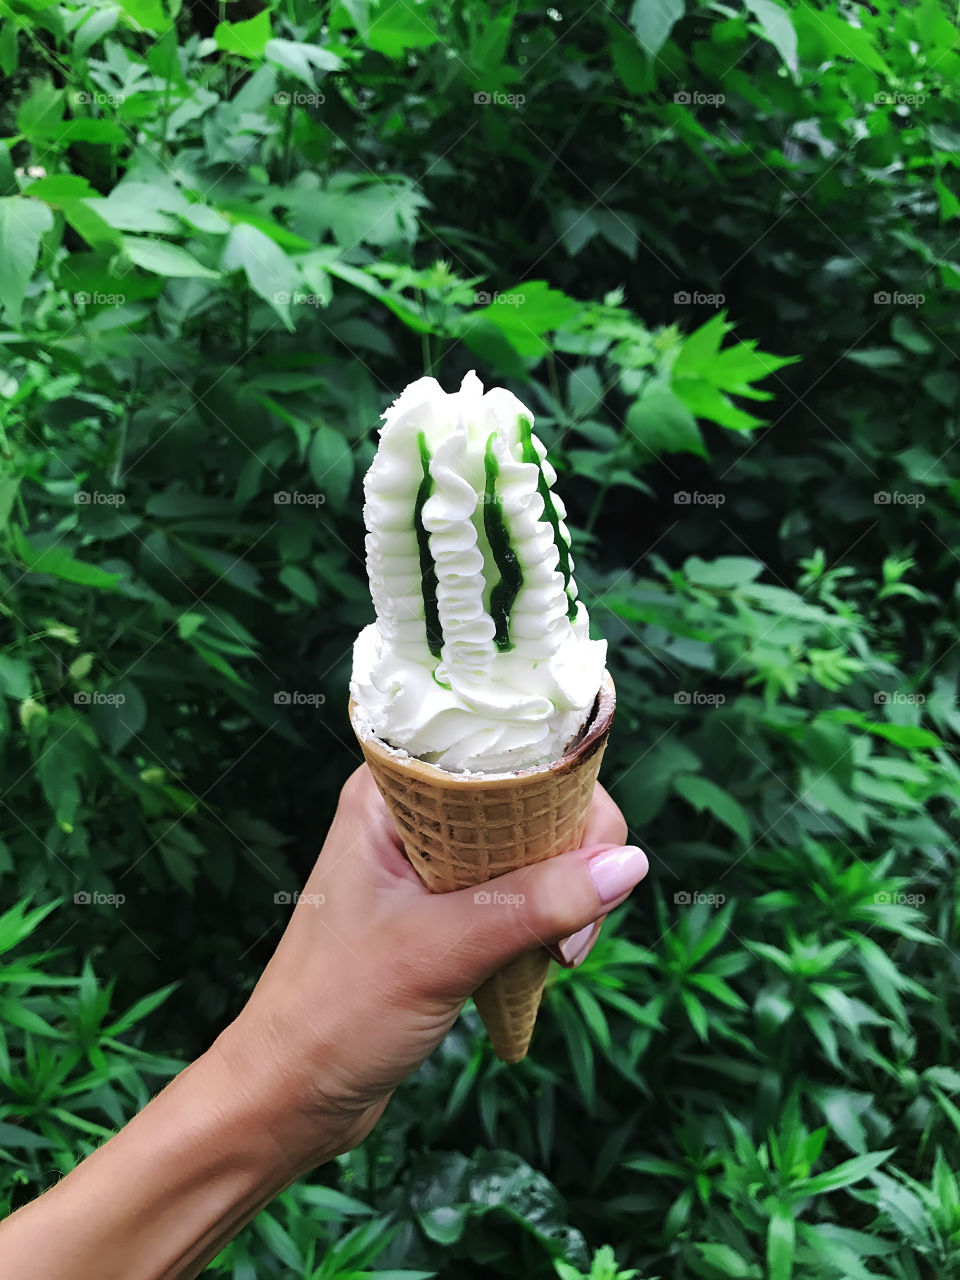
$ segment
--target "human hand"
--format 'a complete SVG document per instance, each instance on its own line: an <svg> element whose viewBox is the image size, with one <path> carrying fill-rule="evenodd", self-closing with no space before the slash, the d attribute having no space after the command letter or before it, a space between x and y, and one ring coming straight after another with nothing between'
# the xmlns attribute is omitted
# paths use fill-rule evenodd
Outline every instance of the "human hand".
<svg viewBox="0 0 960 1280"><path fill-rule="evenodd" d="M275 1131L298 1143L306 1168L357 1144L375 1124L395 1087L424 1061L450 1029L467 997L498 968L536 945L546 945L562 963L577 963L589 952L603 916L623 900L649 869L643 852L623 845L628 830L619 809L599 783L594 793L581 848L498 878L501 898L478 907L471 888L447 894L430 894L406 858L388 810L366 765L347 780L329 834L278 947L245 1008L213 1047L230 1059L232 1073L252 1091L270 1091L275 1101L269 1112Z"/></svg>

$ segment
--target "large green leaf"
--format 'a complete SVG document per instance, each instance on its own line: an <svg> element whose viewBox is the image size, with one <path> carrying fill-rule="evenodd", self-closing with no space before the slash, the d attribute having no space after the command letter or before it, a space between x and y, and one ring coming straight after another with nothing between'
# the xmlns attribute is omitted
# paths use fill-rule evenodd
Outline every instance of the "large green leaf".
<svg viewBox="0 0 960 1280"><path fill-rule="evenodd" d="M638 456L641 463L655 458L662 453L690 452L706 458L707 452L695 418L668 386L651 386L631 406L627 415L627 426L638 445Z"/></svg>
<svg viewBox="0 0 960 1280"><path fill-rule="evenodd" d="M331 51L312 44L276 38L267 39L263 52L266 59L282 67L311 90L315 89L317 71L325 72L339 69L343 64L340 56Z"/></svg>
<svg viewBox="0 0 960 1280"><path fill-rule="evenodd" d="M60 710L51 715L48 736L42 747L37 763L37 775L45 797L61 828L66 831L72 830L81 799L79 781L86 771L90 756L88 746L72 712Z"/></svg>
<svg viewBox="0 0 960 1280"><path fill-rule="evenodd" d="M162 0L113 0L128 24L136 30L149 31L160 34L169 29L172 23L172 18L165 10Z"/></svg>
<svg viewBox="0 0 960 1280"><path fill-rule="evenodd" d="M123 250L129 260L146 270L158 275L177 278L200 278L215 279L220 277L218 272L203 265L187 251L178 245L145 237L123 236Z"/></svg>
<svg viewBox="0 0 960 1280"><path fill-rule="evenodd" d="M19 325L26 288L37 263L41 237L53 227L53 217L49 208L37 199L9 197L0 199L0 304L6 309L11 323Z"/></svg>
<svg viewBox="0 0 960 1280"><path fill-rule="evenodd" d="M325 495L326 501L336 510L341 510L349 499L355 463L355 459L348 442L341 433L324 424L320 424L316 430L307 455L310 472L320 492Z"/></svg>
<svg viewBox="0 0 960 1280"><path fill-rule="evenodd" d="M673 779L673 787L678 794L698 811L706 810L726 826L745 843L749 843L751 835L751 825L749 817L741 804L728 792L709 780L698 775L678 774Z"/></svg>
<svg viewBox="0 0 960 1280"><path fill-rule="evenodd" d="M748 6L758 20L766 38L779 52L786 66L793 72L797 72L797 36L788 11L772 0L747 0Z"/></svg>
<svg viewBox="0 0 960 1280"><path fill-rule="evenodd" d="M224 271L242 270L255 293L265 300L289 330L293 331L294 325L291 316L291 305L298 293L299 277L295 264L275 242L255 227L246 223L241 223L232 228L222 250L221 265Z"/></svg>
<svg viewBox="0 0 960 1280"><path fill-rule="evenodd" d="M543 335L560 327L577 313L579 306L576 300L551 287L543 279L521 283L498 294L486 305L471 314L475 322L487 321L499 330L518 353L523 356L542 355L549 347Z"/></svg>
<svg viewBox="0 0 960 1280"><path fill-rule="evenodd" d="M13 526L11 530L16 554L28 572L48 574L65 581L103 590L110 590L116 587L121 578L120 574L106 571L96 566L77 560L66 547L57 542L39 549L31 544L17 526Z"/></svg>
<svg viewBox="0 0 960 1280"><path fill-rule="evenodd" d="M223 21L214 30L214 39L218 48L224 51L255 60L263 57L267 44L271 38L271 26L270 11L268 7L253 17L243 21L233 22Z"/></svg>
<svg viewBox="0 0 960 1280"><path fill-rule="evenodd" d="M437 43L441 38L434 9L428 0L378 0L371 8L368 23L362 33L364 41L370 48L391 58L400 58L406 50L425 48Z"/></svg>
<svg viewBox="0 0 960 1280"><path fill-rule="evenodd" d="M657 55L668 38L675 23L684 15L684 0L634 0L630 13L629 22L640 44L651 60Z"/></svg>

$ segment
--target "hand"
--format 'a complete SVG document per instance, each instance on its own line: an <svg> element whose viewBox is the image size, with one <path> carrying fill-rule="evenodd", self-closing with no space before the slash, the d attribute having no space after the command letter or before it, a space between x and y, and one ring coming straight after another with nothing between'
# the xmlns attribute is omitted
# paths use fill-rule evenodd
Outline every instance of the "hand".
<svg viewBox="0 0 960 1280"><path fill-rule="evenodd" d="M347 780L326 841L278 947L245 1008L213 1048L230 1056L232 1071L253 1090L271 1089L290 1129L304 1145L303 1156L315 1164L360 1142L379 1117L395 1087L424 1061L452 1026L465 1000L496 969L536 945L547 945L568 964L580 962L594 941L603 915L622 901L647 872L647 860L639 849L622 847L628 831L621 813L604 789L597 784L580 849L498 878L503 895L522 895L522 905L474 902L474 889L431 895L407 860L388 811L366 765ZM555 946L563 938L571 941L559 954Z"/></svg>

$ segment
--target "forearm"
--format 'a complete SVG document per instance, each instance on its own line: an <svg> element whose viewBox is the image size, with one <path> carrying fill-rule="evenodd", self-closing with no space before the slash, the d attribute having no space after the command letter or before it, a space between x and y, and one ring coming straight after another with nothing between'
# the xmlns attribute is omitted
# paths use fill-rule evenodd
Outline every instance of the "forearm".
<svg viewBox="0 0 960 1280"><path fill-rule="evenodd" d="M284 1081L256 1078L257 1063L245 1066L243 1081L237 1079L235 1058L219 1042L172 1081L141 1113L53 1188L0 1224L0 1274L31 1276L37 1280L144 1280L191 1280L259 1210L298 1177L344 1147L335 1133L305 1140L303 1119L283 1103Z"/></svg>

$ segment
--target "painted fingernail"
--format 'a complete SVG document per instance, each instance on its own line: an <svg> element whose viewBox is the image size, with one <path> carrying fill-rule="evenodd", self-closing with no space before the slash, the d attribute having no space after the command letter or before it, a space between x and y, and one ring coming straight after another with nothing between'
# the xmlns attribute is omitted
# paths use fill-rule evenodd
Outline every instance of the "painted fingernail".
<svg viewBox="0 0 960 1280"><path fill-rule="evenodd" d="M596 922L592 922L572 935L561 940L557 945L563 963L572 967L584 958L591 948L595 936L598 931Z"/></svg>
<svg viewBox="0 0 960 1280"><path fill-rule="evenodd" d="M606 850L588 860L587 866L599 898L605 906L620 898L637 884L648 872L648 860L642 850L634 846L626 846Z"/></svg>

